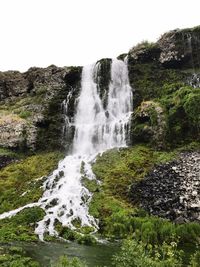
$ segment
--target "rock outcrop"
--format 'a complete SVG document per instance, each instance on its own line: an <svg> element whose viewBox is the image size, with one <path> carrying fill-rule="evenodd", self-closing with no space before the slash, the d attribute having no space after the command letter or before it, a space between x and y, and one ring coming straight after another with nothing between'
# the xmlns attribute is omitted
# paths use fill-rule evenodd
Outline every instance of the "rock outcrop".
<svg viewBox="0 0 200 267"><path fill-rule="evenodd" d="M195 27L197 28L181 30L176 30L166 33L159 39L158 44L159 47L161 51L160 55L159 60L160 63L167 67L189 67L194 69L200 67L200 27Z"/></svg>
<svg viewBox="0 0 200 267"><path fill-rule="evenodd" d="M64 144L63 140L67 137L63 133L63 128L65 123L64 116L73 117L74 111L75 99L79 92L81 72L81 67L59 68L55 66L51 66L45 69L39 68L31 68L26 73L10 72L0 73L0 113L1 117L0 122L0 146L15 149L23 148L26 149L55 149L64 148ZM68 113L64 114L61 103L68 97L69 91L71 95L68 105L69 105Z"/></svg>
<svg viewBox="0 0 200 267"><path fill-rule="evenodd" d="M180 136L183 138L199 138L199 127L196 122L191 125L188 121L191 120L188 114L180 109L175 113L172 106L166 100L175 98L173 105L177 104L175 95L166 96L166 99L162 99L163 95L167 95L169 91L173 92L189 85L194 88L199 87L200 49L200 26L192 29L176 30L166 33L155 43L144 42L132 48L128 54L119 55L119 59L128 58L129 80L134 92L134 111L131 129L132 133L132 140L149 142L150 141L158 147L165 147L165 129L166 123L168 126L168 143L172 142L172 136ZM0 72L0 114L1 118L0 141L0 146L16 149L22 148L34 150L69 149L74 133L73 123L80 86L82 67L72 67L60 68L53 65L46 68L31 68L25 73L14 71ZM99 64L98 71L97 80L99 94L103 101L105 107L107 104L107 96L111 75L110 71L111 59L101 59L96 63ZM156 106L152 104L145 105L145 103L156 102ZM193 92L190 96L188 92L188 99L191 100ZM155 121L153 113L158 115ZM197 98L196 93L192 101ZM156 111L151 114L150 110Z"/></svg>
<svg viewBox="0 0 200 267"><path fill-rule="evenodd" d="M175 221L179 223L191 221L196 221L200 222L200 152L188 152L180 154L180 159L158 166L151 172L140 182L132 186L131 191L131 195L132 199L151 214L160 216Z"/></svg>
<svg viewBox="0 0 200 267"><path fill-rule="evenodd" d="M166 33L161 36L157 43L150 43L145 41L132 48L129 52L129 57L136 63L141 63L156 62L162 66L166 68L189 68L198 69L200 66L200 26L194 28L181 30L177 29Z"/></svg>
<svg viewBox="0 0 200 267"><path fill-rule="evenodd" d="M141 103L141 104L133 113L132 117L130 134L131 136L131 143L143 142L150 143L158 148L164 148L165 144L166 128L166 122L165 113L163 109L159 104L159 103L152 101L145 101Z"/></svg>

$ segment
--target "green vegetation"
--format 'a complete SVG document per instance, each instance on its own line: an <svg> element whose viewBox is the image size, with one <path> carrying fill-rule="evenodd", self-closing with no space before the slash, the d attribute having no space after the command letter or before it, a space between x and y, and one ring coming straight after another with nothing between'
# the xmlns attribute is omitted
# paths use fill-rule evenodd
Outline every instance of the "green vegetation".
<svg viewBox="0 0 200 267"><path fill-rule="evenodd" d="M166 69L161 67L158 63L153 61L141 63L135 62L131 62L134 60L131 58L129 58L130 65L129 67L129 71L130 83L136 91L134 97L134 106L137 106L143 101L158 99L163 95L164 89L166 85L170 85L176 83L181 83L185 85L184 81L185 81L188 75L186 72L174 69Z"/></svg>
<svg viewBox="0 0 200 267"><path fill-rule="evenodd" d="M3 267L38 267L40 266L37 262L32 260L31 258L27 256L21 247L12 247L4 248L0 247L0 266Z"/></svg>
<svg viewBox="0 0 200 267"><path fill-rule="evenodd" d="M147 246L141 242L137 242L133 240L126 240L123 245L119 254L114 257L114 266L117 267L173 267L181 267L182 265L181 251L177 250L177 245L175 242L171 242L171 244L163 243L162 245L154 247L150 245Z"/></svg>
<svg viewBox="0 0 200 267"><path fill-rule="evenodd" d="M97 177L101 182L100 184L93 180L91 181L84 177L82 181L87 188L94 194L89 207L90 213L95 217L99 219L100 233L109 238L124 238L128 236L133 235L143 242L159 243L172 240L173 237L180 238L180 243L188 242L191 243L196 244L199 238L200 225L193 223L178 225L166 220L151 216L149 216L142 210L130 204L129 193L130 186L144 177L156 164L168 162L178 157L179 153L183 151L189 151L197 149L200 145L199 143L193 142L180 147L172 151L157 151L148 146L141 145L137 145L131 148L115 149L108 151L97 157L97 158L93 166L93 170Z"/></svg>
<svg viewBox="0 0 200 267"><path fill-rule="evenodd" d="M191 259L189 267L199 267L200 265L200 251L199 250L195 252L191 257Z"/></svg>
<svg viewBox="0 0 200 267"><path fill-rule="evenodd" d="M196 252L192 254L190 258L187 259L187 262L184 261L184 251L179 249L177 241L172 241L168 243L164 242L159 245L153 246L150 244L146 244L142 242L139 242L133 239L128 239L123 242L120 253L113 257L113 266L118 267L177 267L198 267L200 263L200 253L197 247Z"/></svg>
<svg viewBox="0 0 200 267"><path fill-rule="evenodd" d="M84 185L94 194L89 207L90 213L95 217L99 219L100 233L111 238L122 237L127 236L130 232L131 225L130 222L135 216L143 216L145 213L130 204L129 193L130 186L141 179L152 169L155 164L168 161L172 159L177 155L176 151L172 152L166 152L156 151L147 146L141 145L137 145L131 148L115 149L105 152L102 156L98 156L93 166L93 170L96 175L97 179L101 181L100 184L95 181L91 181L84 177L83 180Z"/></svg>
<svg viewBox="0 0 200 267"><path fill-rule="evenodd" d="M192 140L199 139L200 127L200 116L197 114L200 114L200 108L199 104L200 96L200 88L193 88L189 86L180 87L181 84L173 84L171 87L166 85L166 94L159 100L164 107L166 111L168 126L168 133L167 137L170 144L172 144L175 142L182 142L185 140Z"/></svg>
<svg viewBox="0 0 200 267"><path fill-rule="evenodd" d="M42 104L44 100L44 94L39 94L41 93L33 95L27 95L25 98L24 96L22 97L14 98L5 103L0 105L0 111L1 113L10 114L15 114L19 116L20 118L24 119L28 119L34 114L37 112L37 106ZM39 111L40 113L40 108Z"/></svg>
<svg viewBox="0 0 200 267"><path fill-rule="evenodd" d="M36 222L37 222L42 219L44 215L44 211L41 208L37 207L32 207L34 208L29 208L25 209L13 217L0 220L0 242L19 241L37 241L38 239L34 232L36 226Z"/></svg>
<svg viewBox="0 0 200 267"><path fill-rule="evenodd" d="M137 145L131 148L115 149L105 152L102 156L98 156L93 166L93 170L97 178L101 181L103 181L102 188L104 192L108 193L108 195L116 196L126 200L127 198L129 186L134 182L139 180L143 178L152 168L155 164L168 161L172 159L176 156L176 152L162 152L154 150L150 147L142 145Z"/></svg>
<svg viewBox="0 0 200 267"><path fill-rule="evenodd" d="M58 263L54 265L56 266L53 267L87 267L87 265L83 262L81 262L78 258L74 258L70 259L66 256L62 256L61 258L60 256Z"/></svg>
<svg viewBox="0 0 200 267"><path fill-rule="evenodd" d="M59 160L63 155L62 153L58 152L51 152L47 153L41 153L36 155L30 156L16 163L11 164L8 166L0 170L0 213L2 213L23 206L23 205L37 201L41 196L43 192L41 186L44 181L46 175L47 175L56 168Z"/></svg>
<svg viewBox="0 0 200 267"><path fill-rule="evenodd" d="M157 44L153 42L149 42L148 40L144 40L138 44L134 47L131 49L134 49L134 51L140 51L141 49L150 50L150 51L154 48L158 48L158 45Z"/></svg>
<svg viewBox="0 0 200 267"><path fill-rule="evenodd" d="M146 130L147 137L136 141L135 143L147 140L147 145L138 144L130 148L116 149L111 150L98 157L93 165L93 170L100 183L95 180L88 180L84 173L84 162L82 166L83 179L82 183L94 194L89 206L89 211L94 217L99 219L99 234L111 240L129 238L124 242L120 254L114 258L113 266L119 267L128 266L148 267L177 266L184 266L181 248L188 242L193 248L200 243L200 225L196 223L175 224L167 220L147 215L144 210L132 205L129 194L131 185L143 179L156 164L167 162L177 157L179 152L200 148L199 136L200 132L200 88L194 88L188 85L188 79L194 71L190 69L168 68L161 66L158 60L160 53L158 45L144 41L128 53L129 61L129 71L130 83L135 90L134 97L134 107L140 109L142 101L155 103L145 110L141 110L145 115L137 120L135 127L138 136L145 135L146 124L156 128L159 119L166 122L161 140L168 151L158 151L152 148L148 132ZM17 120L27 121L31 125L33 116L42 114L43 120L37 130L36 148L41 150L58 149L60 140L60 126L63 120L60 111L60 104L72 88L78 88L80 77L80 69L72 68L73 73L65 77L66 85L50 88L45 84L30 90L27 95L14 98L0 106L0 114L13 116ZM30 156L25 156L6 149L0 149L0 155L8 155L20 160L0 170L0 213L8 211L36 201L42 196L41 186L49 173L56 168L58 161L62 156L61 152L40 153ZM13 218L0 220L0 242L6 242L14 240L21 241L37 241L37 236L33 233L37 222L45 215L42 209L36 207L23 210ZM74 220L73 224L76 228L75 232L57 222L56 229L60 236L68 240L76 241L81 244L91 245L96 243L96 239L92 234L95 228L89 227L81 227L79 220ZM107 103L107 96L110 79L110 59L103 59L99 68L98 91L105 107ZM0 265L7 267L9 262L16 266L33 266L26 257L22 256L15 258L9 253L3 261L0 255ZM56 266L73 266L79 267L87 266L76 259L69 259L63 256ZM190 267L200 266L200 254L198 250L191 258ZM70 116L74 116L74 101L80 91L77 89L69 108ZM56 91L53 98L47 96L49 90ZM162 116L155 111L159 106L163 111ZM52 237L46 235L44 240L51 241ZM66 145L70 145L71 140L69 135ZM44 110L42 106L44 98L46 101ZM191 31L199 31L199 27ZM158 139L153 140L158 143Z"/></svg>
<svg viewBox="0 0 200 267"><path fill-rule="evenodd" d="M15 152L11 150L6 148L1 148L0 146L0 156L7 155L5 156L9 156L15 158L19 158L20 156L20 154Z"/></svg>
<svg viewBox="0 0 200 267"><path fill-rule="evenodd" d="M56 230L59 234L59 236L67 240L74 241L78 242L79 244L90 245L96 244L97 242L96 238L92 235L90 234L95 231L94 230L92 227L80 227L75 230L71 230L70 228L61 226L61 223L57 222L55 226L56 228Z"/></svg>
<svg viewBox="0 0 200 267"><path fill-rule="evenodd" d="M23 119L26 119L32 115L32 112L30 111L22 111L19 113L19 117Z"/></svg>

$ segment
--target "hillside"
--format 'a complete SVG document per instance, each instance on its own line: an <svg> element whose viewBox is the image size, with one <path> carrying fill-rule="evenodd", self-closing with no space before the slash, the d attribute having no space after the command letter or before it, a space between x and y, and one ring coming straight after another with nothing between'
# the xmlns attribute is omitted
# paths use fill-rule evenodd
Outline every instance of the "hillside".
<svg viewBox="0 0 200 267"><path fill-rule="evenodd" d="M92 194L90 201L86 198L82 201L89 205L89 212L98 222L99 229L94 236L95 227L83 226L79 217L73 220L74 230L57 220L54 225L59 237L69 240L75 240L81 244L93 244L97 242L96 237L111 240L130 238L155 245L176 240L180 247L186 250L185 244L189 242L193 251L200 239L200 193L199 189L200 153L200 26L190 29L174 30L164 34L156 43L143 42L134 47L126 54L120 55L117 59L127 61L128 75L133 97L132 103L133 107L126 134L127 147L111 149L98 156L92 163L92 170L98 180L88 178L87 164L83 161L81 165L82 183ZM62 68L52 65L45 69L33 67L23 74L17 71L0 72L0 214L37 202L43 195L45 188L49 190L47 182L49 175L57 168L58 162L70 153L76 132L75 117L81 92L81 79L83 67L68 67ZM40 241L34 231L37 223L45 216L40 204L23 210L12 217L0 220L0 242L27 241ZM112 80L112 59L101 59L96 63L97 67L95 83L104 110L108 108L110 84ZM52 236L47 230L43 239L50 241L58 240L58 236ZM54 198L44 209L52 208L58 204ZM64 176L60 171L55 180L55 185ZM46 221L47 227L50 222Z"/></svg>

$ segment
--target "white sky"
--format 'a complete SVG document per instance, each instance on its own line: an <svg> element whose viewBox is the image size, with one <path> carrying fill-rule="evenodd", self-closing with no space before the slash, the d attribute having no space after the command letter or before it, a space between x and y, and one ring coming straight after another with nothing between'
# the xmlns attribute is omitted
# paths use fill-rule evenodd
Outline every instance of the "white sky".
<svg viewBox="0 0 200 267"><path fill-rule="evenodd" d="M33 66L45 67L52 64L59 66L84 65L95 62L99 59L106 57L115 57L122 53L128 52L130 48L143 40L156 41L163 32L177 28L191 27L200 25L200 0L0 0L0 70L11 70L15 69L24 71Z"/></svg>

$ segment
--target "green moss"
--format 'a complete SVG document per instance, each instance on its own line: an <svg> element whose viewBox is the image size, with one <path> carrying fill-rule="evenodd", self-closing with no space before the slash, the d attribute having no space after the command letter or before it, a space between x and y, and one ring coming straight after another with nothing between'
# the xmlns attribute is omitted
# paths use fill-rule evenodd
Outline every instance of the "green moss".
<svg viewBox="0 0 200 267"><path fill-rule="evenodd" d="M89 245L93 245L97 243L97 241L95 237L89 234L85 234L83 235L78 235L77 240L78 243L80 244Z"/></svg>
<svg viewBox="0 0 200 267"><path fill-rule="evenodd" d="M34 234L34 230L36 226L36 222L40 221L43 217L45 213L42 209L38 207L33 207L35 208L29 208L25 209L16 215L10 218L5 218L7 219L0 220L0 242L6 242L15 240L16 241L37 241L38 237Z"/></svg>
<svg viewBox="0 0 200 267"><path fill-rule="evenodd" d="M187 141L198 140L200 132L200 108L199 104L200 96L200 88L193 88L189 86L180 87L176 86L171 87L169 86L166 91L166 94L161 97L160 102L163 106L165 110L168 124L168 132L167 137L169 144L179 143Z"/></svg>
<svg viewBox="0 0 200 267"><path fill-rule="evenodd" d="M99 219L100 233L110 238L123 237L129 234L131 230L130 220L135 216L144 216L145 212L130 204L129 195L129 189L132 184L133 183L141 179L152 169L155 164L168 161L176 157L176 151L168 153L169 152L156 151L149 147L142 145L137 145L130 148L118 149L120 150L115 149L108 151L97 157L96 161L93 166L93 170L96 176L101 182L91 186L91 181L85 184L93 192L93 197L89 206L90 213L95 217Z"/></svg>
<svg viewBox="0 0 200 267"><path fill-rule="evenodd" d="M82 183L85 187L89 189L90 192L95 193L93 192L98 192L99 190L99 185L97 181L98 180L90 180L86 178L88 177L84 177L83 179L82 177Z"/></svg>
<svg viewBox="0 0 200 267"><path fill-rule="evenodd" d="M162 96L166 89L166 84L171 85L179 83L185 84L186 79L188 74L179 70L171 69L166 69L162 67L156 62L152 60L147 63L140 63L136 62L129 56L129 75L131 87L135 89L134 98L134 106L138 106L142 101L151 100L159 98Z"/></svg>
<svg viewBox="0 0 200 267"><path fill-rule="evenodd" d="M19 117L23 119L26 119L32 115L32 112L30 111L22 111L19 113Z"/></svg>
<svg viewBox="0 0 200 267"><path fill-rule="evenodd" d="M10 100L4 104L1 104L0 107L0 111L3 112L18 114L21 118L26 119L27 119L37 112L35 110L35 106L40 105L42 105L44 100L44 94L39 94L37 95L29 95L16 98ZM33 111L32 109L33 107Z"/></svg>
<svg viewBox="0 0 200 267"><path fill-rule="evenodd" d="M159 152L154 150L147 146L141 145L137 145L130 148L118 149L120 150L115 149L105 152L102 156L98 156L94 165L93 166L93 170L97 178L101 181L103 181L102 188L104 191L115 196L117 196L125 200L127 199L128 191L129 186L134 182L138 180L143 178L154 165L154 164L158 163L161 155L162 155L164 159L165 155L168 159L175 155L169 154L166 152Z"/></svg>
<svg viewBox="0 0 200 267"><path fill-rule="evenodd" d="M63 155L62 153L58 152L51 152L49 153L43 153L27 157L19 162L11 164L8 166L0 170L0 213L14 209L22 206L29 203L37 201L41 196L43 192L41 186L43 184L46 175L47 175L56 168L59 160ZM42 179L37 179L41 177L45 177Z"/></svg>
<svg viewBox="0 0 200 267"><path fill-rule="evenodd" d="M0 146L0 156L3 156L4 155L16 158L19 158L20 157L19 153L17 153L11 150L6 148L1 148Z"/></svg>
<svg viewBox="0 0 200 267"><path fill-rule="evenodd" d="M77 226L78 227L76 230L72 230L68 227L64 227L61 223L57 221L55 225L55 228L59 235L61 237L67 240L75 241L79 243L80 244L91 245L97 243L97 241L95 237L90 234L95 231L94 230L94 229L95 228L86 226L87 227L81 227L79 223Z"/></svg>

